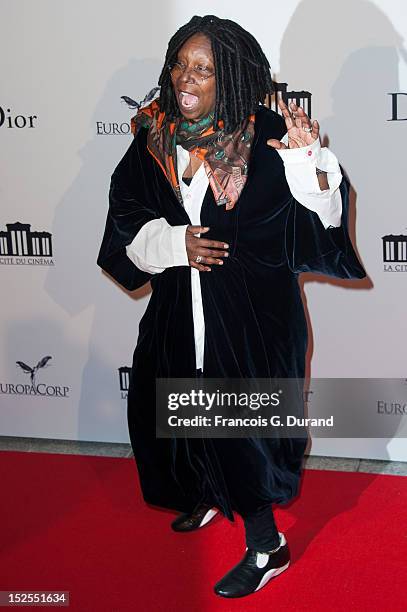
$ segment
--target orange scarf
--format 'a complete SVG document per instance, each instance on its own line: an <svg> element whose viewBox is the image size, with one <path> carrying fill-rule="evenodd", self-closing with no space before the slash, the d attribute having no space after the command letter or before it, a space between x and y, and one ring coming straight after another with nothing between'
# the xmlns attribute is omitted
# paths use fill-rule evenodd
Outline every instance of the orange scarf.
<svg viewBox="0 0 407 612"><path fill-rule="evenodd" d="M156 98L148 106L139 109L138 114L131 118L131 131L135 137L142 126L148 128L147 143L147 149L160 166L171 185L178 199L182 203L182 198L177 171L176 150L176 145L179 144L203 161L206 173L217 205L225 205L226 210L230 210L235 206L247 179L251 147L254 136L255 114L250 115L240 128L229 134L224 133L222 119L218 123L219 130L215 131L213 127L213 116L209 115L195 123L179 118L172 122L166 121L165 113L160 111L159 102Z"/></svg>

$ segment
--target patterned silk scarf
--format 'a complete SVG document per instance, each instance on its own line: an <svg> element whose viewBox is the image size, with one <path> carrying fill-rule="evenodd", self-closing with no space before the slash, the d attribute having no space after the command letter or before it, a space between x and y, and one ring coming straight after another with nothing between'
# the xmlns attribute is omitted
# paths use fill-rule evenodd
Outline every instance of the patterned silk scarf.
<svg viewBox="0 0 407 612"><path fill-rule="evenodd" d="M165 113L161 112L157 98L147 106L141 109L131 120L131 130L135 137L140 127L148 127L147 146L150 153L157 161L172 186L177 197L182 205L182 199L177 170L176 145L179 144L203 161L206 173L217 205L224 205L227 211L234 207L247 179L251 147L254 136L255 114L250 115L241 127L231 134L225 134L223 128L223 121L219 120L217 132L213 128L213 115L209 115L197 122L193 122L180 118L173 122L165 122Z"/></svg>

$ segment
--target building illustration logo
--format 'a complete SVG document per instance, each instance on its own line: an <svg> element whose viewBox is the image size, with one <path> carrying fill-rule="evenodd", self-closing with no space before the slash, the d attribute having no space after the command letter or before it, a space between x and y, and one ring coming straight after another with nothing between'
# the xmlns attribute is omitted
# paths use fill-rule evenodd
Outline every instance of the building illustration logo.
<svg viewBox="0 0 407 612"><path fill-rule="evenodd" d="M382 248L384 267L384 272L407 272L407 235L398 234L398 235L389 234L382 237Z"/></svg>
<svg viewBox="0 0 407 612"><path fill-rule="evenodd" d="M18 383L0 382L0 395L37 396L57 398L68 398L70 389L67 385L59 385L37 382L37 376L39 376L39 371L49 367L52 356L48 355L41 358L36 365L31 366L22 361L16 361L16 364L23 374L29 377L25 383Z"/></svg>
<svg viewBox="0 0 407 612"><path fill-rule="evenodd" d="M52 258L52 234L45 231L31 231L31 225L18 222L14 223L6 224L7 231L0 231L0 265L30 265L51 266L55 265Z"/></svg>
<svg viewBox="0 0 407 612"><path fill-rule="evenodd" d="M119 383L120 387L121 399L127 399L128 393L129 383L131 368L127 366L123 366L118 369L119 375Z"/></svg>
<svg viewBox="0 0 407 612"><path fill-rule="evenodd" d="M310 119L312 117L311 108L311 100L312 94L307 91L287 91L288 87L288 83L280 83L273 81L274 93L266 95L265 105L269 108L280 114L282 113L278 105L277 99L277 95L280 94L283 101L287 106L292 100L299 106L301 106Z"/></svg>

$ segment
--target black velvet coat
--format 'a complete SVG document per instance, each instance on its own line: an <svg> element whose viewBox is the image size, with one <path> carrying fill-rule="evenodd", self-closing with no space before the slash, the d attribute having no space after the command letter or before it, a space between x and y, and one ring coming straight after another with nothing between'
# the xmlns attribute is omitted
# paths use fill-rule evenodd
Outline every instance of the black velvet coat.
<svg viewBox="0 0 407 612"><path fill-rule="evenodd" d="M283 503L296 496L306 439L156 439L155 434L155 377L194 377L196 368L191 293L190 266L171 267L155 276L139 270L126 255L125 249L146 222L163 216L172 226L192 223L177 199L163 172L146 148L146 131L143 127L133 141L111 177L110 202L105 231L97 263L126 289L135 290L150 280L153 291L146 311L139 325L139 335L134 354L128 399L129 432L145 502L181 511L188 511L205 496L233 521L233 509L243 515L266 503ZM283 163L278 153L266 144L268 138L281 139L287 130L283 118L274 112L261 106L256 114L255 131L247 182L235 207L230 211L216 205L211 188L207 190L201 209L201 224L211 228L204 236L229 243L229 255L222 266L212 266L212 272L200 273L205 328L204 377L304 377L307 330L297 274L306 271L342 278L364 278L365 272L354 252L347 230L348 188L344 178L340 187L343 204L342 225L338 228L325 230L317 215L293 199L286 181Z"/></svg>

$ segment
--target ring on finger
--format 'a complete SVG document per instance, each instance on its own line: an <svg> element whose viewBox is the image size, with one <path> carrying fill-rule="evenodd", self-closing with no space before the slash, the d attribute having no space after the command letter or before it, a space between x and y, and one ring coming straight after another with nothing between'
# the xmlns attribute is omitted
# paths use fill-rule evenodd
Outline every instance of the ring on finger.
<svg viewBox="0 0 407 612"><path fill-rule="evenodd" d="M304 127L303 129L304 131L310 133L308 132L312 132L312 128L311 126L309 127Z"/></svg>
<svg viewBox="0 0 407 612"><path fill-rule="evenodd" d="M199 263L202 261L203 257L201 255L197 255L195 260L198 264Z"/></svg>

